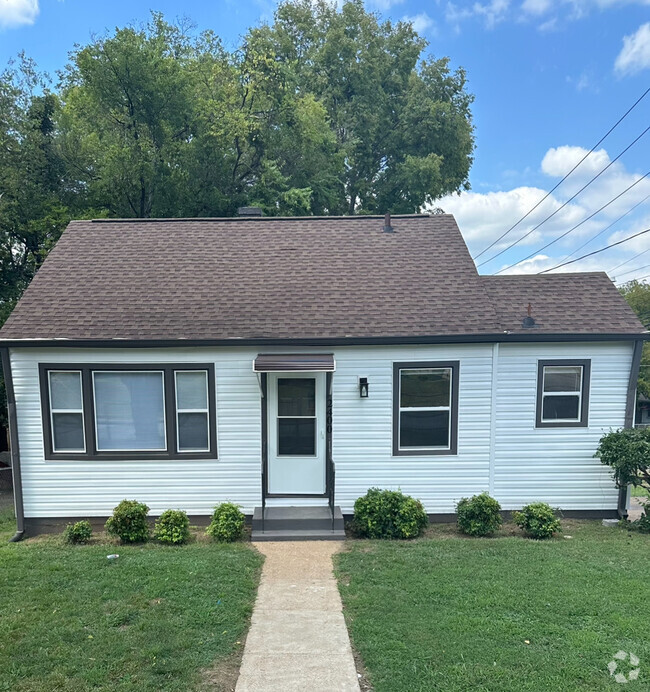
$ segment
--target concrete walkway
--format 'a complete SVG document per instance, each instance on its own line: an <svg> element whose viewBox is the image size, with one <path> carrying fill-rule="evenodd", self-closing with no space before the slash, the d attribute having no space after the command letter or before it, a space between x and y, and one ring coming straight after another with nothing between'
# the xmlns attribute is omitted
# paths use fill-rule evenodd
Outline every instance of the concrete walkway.
<svg viewBox="0 0 650 692"><path fill-rule="evenodd" d="M331 556L340 549L342 543L329 541L259 543L255 545L266 557L250 629L245 646L236 692L359 692L359 685L347 630L342 612L341 600L333 574Z"/></svg>

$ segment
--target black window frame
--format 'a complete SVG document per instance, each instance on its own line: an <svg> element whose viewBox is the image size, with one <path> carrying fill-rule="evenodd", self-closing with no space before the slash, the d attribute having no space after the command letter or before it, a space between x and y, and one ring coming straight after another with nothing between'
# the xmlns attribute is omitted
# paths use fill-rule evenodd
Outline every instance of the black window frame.
<svg viewBox="0 0 650 692"><path fill-rule="evenodd" d="M393 421L392 428L393 456L453 456L458 454L458 427L459 395L460 361L427 361L393 362ZM400 449L399 442L400 408L400 370L435 369L444 368L451 370L450 438L448 448L433 447L424 449Z"/></svg>
<svg viewBox="0 0 650 692"><path fill-rule="evenodd" d="M214 365L209 363L108 363L39 363L39 372L44 451L45 460L84 461L93 460L122 461L216 459L218 455L216 415L216 389ZM93 388L93 372L109 372L112 371L163 371L163 376L166 450L154 451L98 451L95 424L95 414ZM54 451L50 412L49 371L81 372L83 419L86 448L84 452L65 451L61 452ZM209 451L178 452L177 443L176 388L175 371L206 371L208 387L208 409Z"/></svg>
<svg viewBox="0 0 650 692"><path fill-rule="evenodd" d="M536 401L536 414L535 427L540 429L549 428L564 428L589 427L589 405L591 370L591 359L546 359L538 361ZM580 419L576 421L546 421L542 420L543 406L544 368L549 367L582 367L582 373L580 409Z"/></svg>

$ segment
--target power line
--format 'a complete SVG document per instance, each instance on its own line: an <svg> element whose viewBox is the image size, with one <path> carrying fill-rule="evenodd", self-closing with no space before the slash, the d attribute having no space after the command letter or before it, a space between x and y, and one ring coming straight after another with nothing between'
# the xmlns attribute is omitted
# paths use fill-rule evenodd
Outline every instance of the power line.
<svg viewBox="0 0 650 692"><path fill-rule="evenodd" d="M573 195L548 216L513 243L500 251L489 259L478 264L477 267L480 267L487 263L492 261L506 252L532 234L536 230L549 220L565 207L579 195L607 170L637 142L650 130L649 126L638 136L606 166Z"/></svg>
<svg viewBox="0 0 650 692"><path fill-rule="evenodd" d="M509 233L524 220L548 198L597 148L616 128L643 99L650 91L650 86L629 109L585 155L559 182L522 217L504 233L498 238L476 255L473 259L476 260L505 237Z"/></svg>
<svg viewBox="0 0 650 692"><path fill-rule="evenodd" d="M613 273L616 270L634 260L650 252L650 248L638 253L618 264L609 270L608 271L609 274ZM649 196L644 199L650 198L650 194ZM639 205L634 205L637 206Z"/></svg>
<svg viewBox="0 0 650 692"><path fill-rule="evenodd" d="M648 195L643 199L603 229L569 254L563 258L565 260L570 258L589 244L605 233L609 229L635 210L639 206L649 199L650 195ZM628 260L615 268L621 266L632 260Z"/></svg>
<svg viewBox="0 0 650 692"><path fill-rule="evenodd" d="M612 199L568 230L542 247L534 251L530 254L522 259L495 272L495 274L499 274L506 270L511 268L533 257L565 237L592 218L614 202L647 177L650 173L649 171Z"/></svg>
<svg viewBox="0 0 650 692"><path fill-rule="evenodd" d="M631 273L650 267L650 264L646 264L648 265L643 265L639 267L637 267L631 270L626 271L619 275L620 276L624 276Z"/></svg>
<svg viewBox="0 0 650 692"><path fill-rule="evenodd" d="M630 240L650 232L650 227L629 237L606 246L598 250L586 254L572 260L567 261L538 273L542 274L576 262L604 251L606 250L624 243Z"/></svg>

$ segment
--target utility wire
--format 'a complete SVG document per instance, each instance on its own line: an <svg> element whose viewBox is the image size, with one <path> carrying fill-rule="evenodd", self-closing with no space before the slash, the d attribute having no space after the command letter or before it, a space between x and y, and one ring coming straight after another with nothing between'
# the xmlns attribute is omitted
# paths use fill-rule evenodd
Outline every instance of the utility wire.
<svg viewBox="0 0 650 692"><path fill-rule="evenodd" d="M599 232L569 254L563 258L565 260L570 258L589 244L605 233L608 230L632 212L639 206L649 199L650 195L648 195L643 199ZM620 265L617 265L617 267L630 261L634 258L627 260Z"/></svg>
<svg viewBox="0 0 650 692"><path fill-rule="evenodd" d="M638 253L618 264L609 270L608 269L608 273L611 274L616 270L634 260L650 252L650 248ZM646 199L650 198L650 194L647 198Z"/></svg>
<svg viewBox="0 0 650 692"><path fill-rule="evenodd" d="M607 170L637 142L650 130L649 126L638 136L606 166L573 195L548 216L522 236L517 240L488 259L478 264L477 267L480 267L487 263L492 261L506 252L532 234L536 230L554 216L565 207L579 195Z"/></svg>
<svg viewBox="0 0 650 692"><path fill-rule="evenodd" d="M495 272L495 274L499 274L506 270L518 265L546 249L568 235L582 225L599 213L618 199L643 180L650 175L650 170L646 174L637 180L616 196L605 204L568 230L542 247L534 251L524 258ZM540 273L544 273L549 270L544 270L544 272L538 272Z"/></svg>
<svg viewBox="0 0 650 692"><path fill-rule="evenodd" d="M607 132L573 168L540 200L521 218L498 238L476 255L473 259L477 259L499 242L509 233L524 220L548 198L597 148L636 107L650 91L650 86L628 110Z"/></svg>
<svg viewBox="0 0 650 692"><path fill-rule="evenodd" d="M624 272L618 276L624 276L631 273L645 269L647 269L650 265L650 264L646 264L628 271Z"/></svg>
<svg viewBox="0 0 650 692"><path fill-rule="evenodd" d="M611 248L622 244L632 239L650 232L650 228L648 228L624 239L608 245L598 250L586 254L572 260L567 261L545 270L539 274L545 273L576 262L604 251Z"/></svg>

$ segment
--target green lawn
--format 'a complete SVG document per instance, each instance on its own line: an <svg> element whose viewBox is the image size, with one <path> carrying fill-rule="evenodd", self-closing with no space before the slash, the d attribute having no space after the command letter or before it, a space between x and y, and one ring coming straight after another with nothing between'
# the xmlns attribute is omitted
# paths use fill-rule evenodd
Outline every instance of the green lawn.
<svg viewBox="0 0 650 692"><path fill-rule="evenodd" d="M645 489L641 487L636 486L631 488L631 496L634 497L648 497L648 491Z"/></svg>
<svg viewBox="0 0 650 692"><path fill-rule="evenodd" d="M221 689L219 683L232 678L254 601L262 557L247 544L221 545L201 540L181 547L112 545L105 541L86 546L68 547L57 537L38 538L15 544L5 544L15 528L10 515L5 511L0 522L0 690L13 692L162 691L199 689L209 681L212 689ZM121 556L114 563L106 559L110 552Z"/></svg>
<svg viewBox="0 0 650 692"><path fill-rule="evenodd" d="M650 570L650 536L627 532L624 528L604 528L597 522L564 521L564 534L572 537L539 542L512 535L489 539L469 539L458 536L452 527L433 526L427 537L413 542L352 541L337 558L337 570L346 616L354 645L361 654L376 692L484 691L497 692L541 692L613 690L619 687L610 676L606 666L618 650L630 651L641 658L640 676L628 689L650 689L650 642L645 598ZM511 526L501 533L514 534Z"/></svg>

